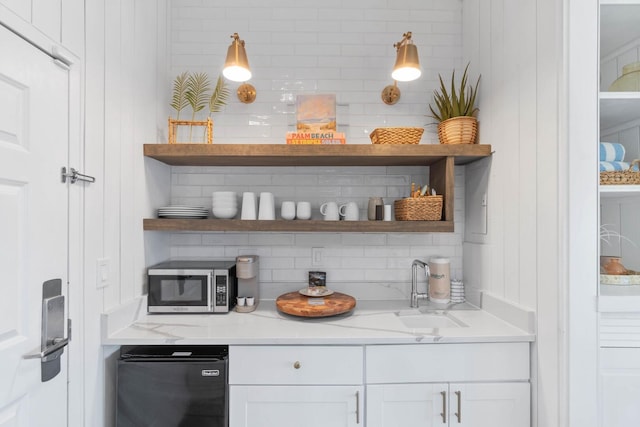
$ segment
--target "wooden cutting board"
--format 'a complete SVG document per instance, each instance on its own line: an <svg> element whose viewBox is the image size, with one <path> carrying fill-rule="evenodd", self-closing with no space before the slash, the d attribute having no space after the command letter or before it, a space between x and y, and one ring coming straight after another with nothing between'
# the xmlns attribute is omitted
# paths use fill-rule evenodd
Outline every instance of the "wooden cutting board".
<svg viewBox="0 0 640 427"><path fill-rule="evenodd" d="M356 300L351 296L337 292L325 297L308 297L301 294L297 291L284 294L278 297L276 301L276 305L279 310L284 313L296 316L305 317L324 317L342 314L350 311L356 306Z"/></svg>

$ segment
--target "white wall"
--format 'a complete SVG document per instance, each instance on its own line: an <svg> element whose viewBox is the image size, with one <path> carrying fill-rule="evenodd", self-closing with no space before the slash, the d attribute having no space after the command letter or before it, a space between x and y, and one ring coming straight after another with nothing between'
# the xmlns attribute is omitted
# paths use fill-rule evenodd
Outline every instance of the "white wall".
<svg viewBox="0 0 640 427"><path fill-rule="evenodd" d="M310 269L326 271L329 286L364 299L401 299L409 301L412 260L416 258L427 260L432 256L445 256L451 259L451 277L462 277L462 261L461 246L464 227L464 166L455 169L455 186L454 233L195 233L175 233L171 239L171 255L175 258L192 259L196 258L223 259L235 258L238 254L256 254L260 256L261 298L274 299L281 294L298 289L307 282ZM285 200L311 201L314 219L321 219L319 204L331 200L339 202L356 201L360 208L360 218L366 220L366 207L369 196L381 195L387 204L394 199L406 196L412 182L425 183L428 176L428 167L280 167L276 168L216 167L174 167L172 175L172 203L211 207L211 191L236 191L240 195L243 191L274 192L279 218L281 202ZM312 265L312 251L314 247L323 249L323 262L319 265ZM424 293L426 280L422 278L420 291Z"/></svg>
<svg viewBox="0 0 640 427"><path fill-rule="evenodd" d="M249 81L257 88L257 100L252 104L241 104L235 96L236 83L230 84L233 96L224 112L214 115L214 143L283 143L287 131L294 130L294 103L296 94L319 93L332 93L337 95L339 130L346 132L349 143L370 143L369 134L375 127L394 126L423 126L431 121L426 116L438 73L448 76L453 68L461 66L461 0L403 0L395 2L385 0L321 1L303 0L211 2L203 0L171 0L170 78L166 85L166 115L170 114L169 99L173 77L184 71L206 72L214 82L221 71L232 35L236 31L244 41L254 77ZM402 39L402 33L411 31L420 56L423 75L417 81L397 84L403 93L398 105L388 106L381 101L380 95L384 87L393 83L390 73L395 61L394 44ZM422 140L423 144L437 142L436 126L428 126Z"/></svg>
<svg viewBox="0 0 640 427"><path fill-rule="evenodd" d="M176 115L168 106L173 77L184 71L206 72L214 82L222 68L232 33L238 32L245 43L254 78L250 81L257 89L257 99L252 105L241 104L235 96L236 84L231 82L232 96L223 112L214 116L214 143L284 143L286 132L295 130L295 98L297 94L334 93L337 99L338 130L346 133L348 144L370 144L369 134L377 127L394 126L422 127L433 121L426 116L438 73L448 76L455 67L460 73L462 1L410 0L388 4L387 0L342 2L336 0L319 3L306 0L270 2L250 0L217 5L205 1L171 0L170 76L166 84L166 114ZM172 235L171 256L176 257L232 258L242 252L261 255L261 297L274 298L306 283L308 270L319 269L327 271L330 285L363 298L408 299L412 259L438 255L451 257L454 277L462 277L462 239L464 228L464 166L456 169L455 233L370 234L350 233L184 233ZM368 196L382 196L387 204L408 195L411 182L427 184L428 168L183 168L173 167L172 173L171 202L210 206L212 190L274 191L277 205L287 199L311 201L315 217L319 218L318 207L325 201L356 201L364 218ZM423 76L414 82L398 84L403 94L398 104L389 107L380 100L381 89L393 82L389 76L395 60L394 45L406 31L411 31L420 54ZM421 143L438 143L435 126L427 126ZM323 265L311 265L312 247L324 248Z"/></svg>
<svg viewBox="0 0 640 427"><path fill-rule="evenodd" d="M161 258L154 249L163 245L149 245L146 260L141 218L151 215L155 206L168 196L156 190L157 185L169 185L169 171L155 162L146 163L142 155L142 144L155 139L158 132L157 93L158 79L163 78L161 66L166 50L163 36L166 20L166 4L152 0L110 1L86 1L86 41L85 104L86 108L85 141L85 172L96 177L96 183L86 188L85 219L84 323L85 355L85 425L113 425L113 364L104 366L114 349L101 347L100 314L143 294L142 286L146 261ZM107 287L96 289L96 263L97 259L107 259L109 264ZM104 401L109 409L105 411ZM147 239L158 238L151 235Z"/></svg>
<svg viewBox="0 0 640 427"><path fill-rule="evenodd" d="M537 311L537 339L532 348L532 425L547 426L562 425L561 367L560 331L563 287L561 254L563 246L561 217L565 208L560 202L562 163L565 142L560 135L561 125L562 27L562 3L551 0L523 1L495 0L464 0L463 31L464 60L470 60L482 75L480 95L480 134L483 141L491 144L495 152L493 157L467 168L467 186L474 184L476 190L467 189L467 216L475 219L486 214L474 194L478 190L487 190L486 233L482 232L482 222L471 227L468 219L464 247L464 274L471 297L481 291ZM479 163L486 163L487 168L481 168Z"/></svg>

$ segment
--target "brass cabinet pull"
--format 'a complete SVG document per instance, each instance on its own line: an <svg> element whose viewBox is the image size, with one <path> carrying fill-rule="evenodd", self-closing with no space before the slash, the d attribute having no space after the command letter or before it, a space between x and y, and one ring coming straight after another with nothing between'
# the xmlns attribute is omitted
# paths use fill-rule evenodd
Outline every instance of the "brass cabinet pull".
<svg viewBox="0 0 640 427"><path fill-rule="evenodd" d="M457 396L457 411L455 414L459 423L461 423L461 391L455 391L455 393Z"/></svg>
<svg viewBox="0 0 640 427"><path fill-rule="evenodd" d="M440 414L442 417L443 424L446 424L447 420L446 415L446 391L441 391L440 393L442 397L442 413Z"/></svg>
<svg viewBox="0 0 640 427"><path fill-rule="evenodd" d="M356 424L359 424L360 422L360 410L359 412L360 404L360 400L359 391L356 391Z"/></svg>
<svg viewBox="0 0 640 427"><path fill-rule="evenodd" d="M298 361L296 361L295 363L294 361L293 367L296 369L300 369L301 365L302 364Z"/></svg>

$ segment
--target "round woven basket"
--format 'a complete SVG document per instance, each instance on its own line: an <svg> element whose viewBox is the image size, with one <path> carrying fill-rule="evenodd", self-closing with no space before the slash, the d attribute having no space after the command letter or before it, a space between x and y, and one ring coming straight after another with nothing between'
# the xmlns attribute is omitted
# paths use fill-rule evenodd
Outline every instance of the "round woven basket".
<svg viewBox="0 0 640 427"><path fill-rule="evenodd" d="M477 134L478 123L476 118L471 116L458 116L443 121L438 124L438 135L441 144L471 144L475 143Z"/></svg>

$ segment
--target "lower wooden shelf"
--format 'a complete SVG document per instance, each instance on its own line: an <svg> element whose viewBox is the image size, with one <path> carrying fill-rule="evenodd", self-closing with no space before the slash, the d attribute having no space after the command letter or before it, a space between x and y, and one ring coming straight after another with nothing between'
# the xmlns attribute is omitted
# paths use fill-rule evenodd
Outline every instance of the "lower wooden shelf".
<svg viewBox="0 0 640 427"><path fill-rule="evenodd" d="M313 220L247 220L225 219L157 219L148 218L143 220L143 229L151 231L181 231L222 232L228 231L251 232L356 232L360 233L373 232L387 233L400 232L454 232L454 226L453 221L335 221Z"/></svg>

